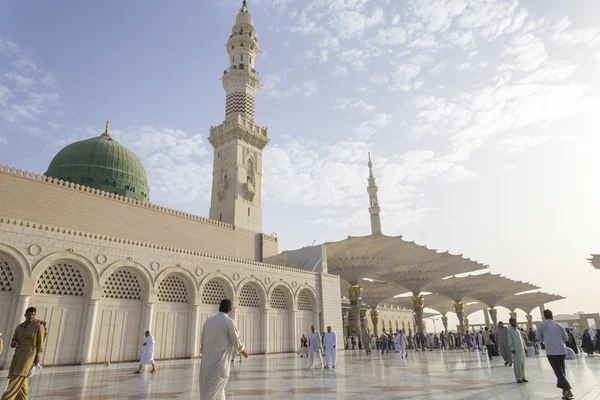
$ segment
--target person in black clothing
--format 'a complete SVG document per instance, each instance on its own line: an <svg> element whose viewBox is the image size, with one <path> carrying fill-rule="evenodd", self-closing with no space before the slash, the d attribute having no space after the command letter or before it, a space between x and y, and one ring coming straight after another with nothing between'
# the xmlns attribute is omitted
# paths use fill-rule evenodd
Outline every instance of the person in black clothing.
<svg viewBox="0 0 600 400"><path fill-rule="evenodd" d="M590 356L593 355L594 349L594 345L593 343L588 329L585 329L585 330L582 336L582 348L584 352Z"/></svg>
<svg viewBox="0 0 600 400"><path fill-rule="evenodd" d="M304 333L301 339L301 352L300 357L308 356L308 340Z"/></svg>
<svg viewBox="0 0 600 400"><path fill-rule="evenodd" d="M567 333L568 337L568 341L566 342L566 346L570 348L574 351L575 354L579 354L578 347L574 336L572 332L569 328L565 328L565 330Z"/></svg>

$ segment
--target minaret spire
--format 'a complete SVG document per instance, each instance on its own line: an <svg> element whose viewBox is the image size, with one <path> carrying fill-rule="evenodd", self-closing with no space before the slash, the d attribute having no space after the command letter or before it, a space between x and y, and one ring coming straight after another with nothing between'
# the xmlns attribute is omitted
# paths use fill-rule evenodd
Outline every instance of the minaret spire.
<svg viewBox="0 0 600 400"><path fill-rule="evenodd" d="M372 169L372 164L370 152L369 151L368 156L369 161L368 162L369 172L368 185L367 189L369 196L369 209L371 224L371 230L373 235L382 233L381 226L380 212L381 210L379 206L378 195L377 197L378 188L376 184Z"/></svg>
<svg viewBox="0 0 600 400"><path fill-rule="evenodd" d="M223 71L222 84L226 94L225 121L219 126L210 129L209 140L214 149L213 182L210 215L211 219L233 224L240 228L261 233L262 225L261 194L262 168L262 151L269 141L267 128L255 125L255 96L260 87L260 78L254 64L260 51L252 16L247 7L247 2L243 1L238 13L226 46L229 58L229 68Z"/></svg>

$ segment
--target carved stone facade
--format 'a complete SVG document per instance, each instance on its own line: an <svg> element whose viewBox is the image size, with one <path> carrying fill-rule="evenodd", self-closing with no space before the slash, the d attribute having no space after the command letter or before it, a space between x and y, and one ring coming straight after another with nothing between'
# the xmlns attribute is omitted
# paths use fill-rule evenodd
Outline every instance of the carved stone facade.
<svg viewBox="0 0 600 400"><path fill-rule="evenodd" d="M204 321L216 312L221 299L227 297L233 300L235 318L243 331L245 341L254 343L252 352L261 353L296 351L298 338L314 324L322 331L329 324L337 331L342 332L341 307L334 288L339 288L339 277L331 275L318 274L221 255L213 255L180 249L155 247L150 244L0 216L0 280L4 289L0 294L0 333L11 332L22 317L26 306L38 307L38 316L48 322L50 329L45 365L127 361L135 361L139 356L139 343L145 330L151 329L157 341L157 358L199 357L199 335ZM0 366L7 366L14 352L7 350L0 357ZM42 251L33 256L28 250L34 244ZM73 341L78 345L66 347L66 340L58 341L59 336ZM71 337L74 332L82 337ZM118 346L111 351L109 345Z"/></svg>

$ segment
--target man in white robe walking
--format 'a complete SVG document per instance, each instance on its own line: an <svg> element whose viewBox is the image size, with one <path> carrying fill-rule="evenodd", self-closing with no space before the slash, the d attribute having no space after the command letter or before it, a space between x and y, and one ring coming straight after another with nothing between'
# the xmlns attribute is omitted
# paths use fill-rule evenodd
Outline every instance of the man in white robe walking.
<svg viewBox="0 0 600 400"><path fill-rule="evenodd" d="M399 353L400 351L400 341L398 333L394 333L393 337L394 349L395 353Z"/></svg>
<svg viewBox="0 0 600 400"><path fill-rule="evenodd" d="M326 369L330 367L335 368L336 364L337 339L336 333L331 331L331 326L328 326L324 338L325 363L325 367Z"/></svg>
<svg viewBox="0 0 600 400"><path fill-rule="evenodd" d="M405 358L407 354L406 355L406 351L407 343L408 343L406 335L404 331L400 331L398 335L399 343L399 351L401 355L401 358Z"/></svg>
<svg viewBox="0 0 600 400"><path fill-rule="evenodd" d="M309 368L314 368L315 357L319 357L318 358L322 367L323 362L322 355L321 356L322 348L321 335L316 329L314 325L311 328L311 334L309 338L309 354L308 358L309 364Z"/></svg>
<svg viewBox="0 0 600 400"><path fill-rule="evenodd" d="M150 333L150 331L145 331L145 338L142 347L139 369L135 373L141 373L142 367L148 365L152 365L152 370L149 372L153 373L156 372L155 364L154 359L154 349L155 341L154 337Z"/></svg>
<svg viewBox="0 0 600 400"><path fill-rule="evenodd" d="M237 328L235 321L228 316L232 306L231 301L227 299L223 299L220 304L219 309L219 313L207 320L203 325L201 337L201 343L202 357L200 371L200 400L225 400L225 387L228 381L230 372L231 359L239 352L247 359L248 355L243 344L241 336Z"/></svg>

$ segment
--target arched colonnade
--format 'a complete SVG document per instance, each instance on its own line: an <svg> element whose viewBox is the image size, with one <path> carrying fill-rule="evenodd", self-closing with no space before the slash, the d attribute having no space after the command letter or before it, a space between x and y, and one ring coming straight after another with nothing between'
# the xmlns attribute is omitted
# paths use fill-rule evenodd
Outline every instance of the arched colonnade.
<svg viewBox="0 0 600 400"><path fill-rule="evenodd" d="M20 251L0 243L0 331L8 341L16 325L23 320L25 309L30 306L37 307L37 317L48 322L48 336L43 361L44 365L66 365L70 364L133 361L138 359L144 330L150 329L156 340L155 359L165 359L198 357L200 353L200 336L203 323L218 311L218 305L223 298L232 299L234 309L230 315L236 321L250 354L297 351L300 334L309 332L312 324L318 325L320 308L314 288L304 284L294 288L282 280L264 282L251 276L237 281L217 271L197 276L182 267L167 267L153 277L148 267L131 260L118 261L99 272L91 261L78 253L62 252L47 255L32 267ZM11 349L0 356L0 365L6 365L14 353Z"/></svg>

